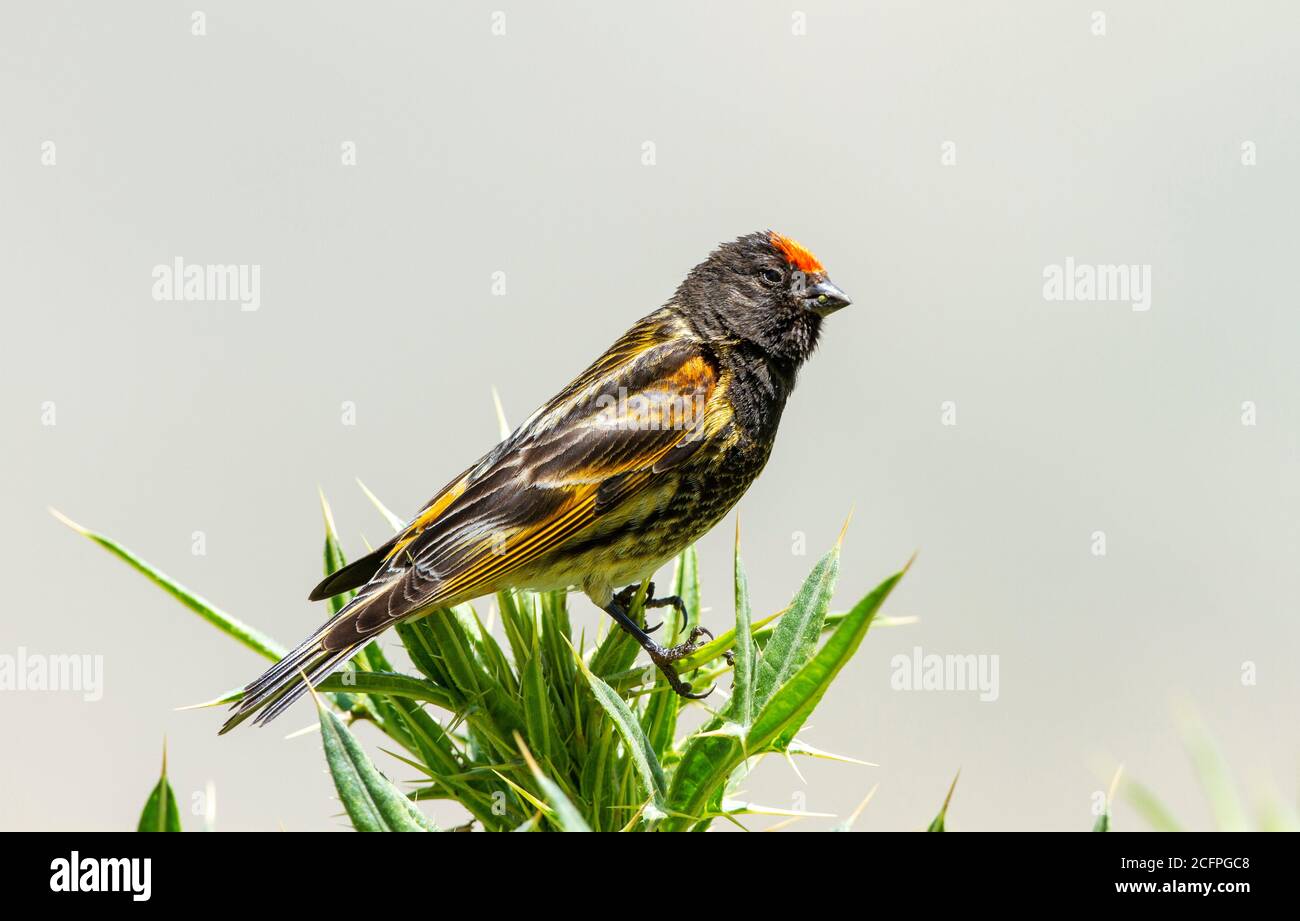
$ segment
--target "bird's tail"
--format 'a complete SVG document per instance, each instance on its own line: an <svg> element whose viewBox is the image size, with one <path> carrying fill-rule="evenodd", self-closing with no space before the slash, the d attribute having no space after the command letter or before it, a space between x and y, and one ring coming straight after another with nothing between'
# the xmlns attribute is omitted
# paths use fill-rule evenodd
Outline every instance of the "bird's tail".
<svg viewBox="0 0 1300 921"><path fill-rule="evenodd" d="M234 705L235 711L221 728L219 734L224 734L253 716L257 725L264 725L274 719L311 689L320 683L372 638L372 634L358 630L338 629L350 622L359 626L359 617L374 596L356 599L244 689L243 697ZM338 636L351 634L355 639L342 646L338 646Z"/></svg>

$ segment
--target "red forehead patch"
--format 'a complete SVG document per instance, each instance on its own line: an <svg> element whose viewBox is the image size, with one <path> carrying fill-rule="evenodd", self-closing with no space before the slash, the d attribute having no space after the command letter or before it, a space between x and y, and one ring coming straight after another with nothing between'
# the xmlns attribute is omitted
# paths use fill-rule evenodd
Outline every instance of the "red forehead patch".
<svg viewBox="0 0 1300 921"><path fill-rule="evenodd" d="M811 274L823 272L824 268L814 255L796 241L775 232L770 232L770 241L786 258L789 263L800 271Z"/></svg>

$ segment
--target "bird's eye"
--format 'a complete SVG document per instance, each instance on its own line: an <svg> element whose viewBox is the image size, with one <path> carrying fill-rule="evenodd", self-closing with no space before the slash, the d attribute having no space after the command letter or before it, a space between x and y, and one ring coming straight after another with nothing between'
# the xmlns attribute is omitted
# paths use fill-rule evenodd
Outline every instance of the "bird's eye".
<svg viewBox="0 0 1300 921"><path fill-rule="evenodd" d="M762 271L761 276L766 284L771 285L777 285L781 283L783 279L783 275L779 270L772 268L767 268Z"/></svg>

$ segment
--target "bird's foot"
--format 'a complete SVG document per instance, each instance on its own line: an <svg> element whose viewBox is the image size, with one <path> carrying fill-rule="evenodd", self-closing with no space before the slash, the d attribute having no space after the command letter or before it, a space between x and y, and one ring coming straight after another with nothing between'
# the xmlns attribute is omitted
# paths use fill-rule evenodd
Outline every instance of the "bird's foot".
<svg viewBox="0 0 1300 921"><path fill-rule="evenodd" d="M713 637L711 632L700 626L696 626L691 631L686 642L669 648L665 648L656 644L643 645L653 662L667 680L670 686L680 696L691 699L701 699L710 695L714 689L715 685L702 692L696 692L690 683L682 680L673 667L674 663L688 656L700 647L700 638L706 636L712 641Z"/></svg>
<svg viewBox="0 0 1300 921"><path fill-rule="evenodd" d="M613 596L604 609L646 652L652 661L665 677L671 688L680 696L692 699L702 699L712 693L713 687L698 694L689 682L682 680L672 664L688 656L699 648L701 636L713 639L712 633L699 625L691 630L686 641L675 646L665 647L656 642L648 633L654 628L642 629L628 613L628 608L636 590L636 586L629 586ZM671 599L662 599L665 604L675 604Z"/></svg>
<svg viewBox="0 0 1300 921"><path fill-rule="evenodd" d="M647 586L643 610L647 611L653 608L672 607L678 612L682 626L687 622L688 614L684 600L679 596L675 595L660 597L655 597L655 584L651 581ZM613 596L613 600L625 610L630 610L638 588L637 583L626 587ZM652 626L647 624L643 629L648 633L653 633L664 625L660 622Z"/></svg>
<svg viewBox="0 0 1300 921"><path fill-rule="evenodd" d="M646 608L673 607L677 612L683 624L688 620L688 613L684 600L678 595L655 597L654 583L650 582L647 588Z"/></svg>

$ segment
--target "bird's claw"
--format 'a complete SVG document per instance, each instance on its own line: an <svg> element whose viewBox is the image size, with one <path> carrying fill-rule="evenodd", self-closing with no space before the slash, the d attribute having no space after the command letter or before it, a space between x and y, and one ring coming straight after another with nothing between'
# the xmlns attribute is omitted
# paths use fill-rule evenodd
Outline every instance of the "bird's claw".
<svg viewBox="0 0 1300 921"><path fill-rule="evenodd" d="M715 689L717 685L712 685L704 692L695 692L691 683L682 680L671 664L688 656L699 648L699 639L706 635L711 641L714 635L706 628L697 625L691 631L686 642L669 648L658 647L653 649L648 649L651 659L665 677L675 693L682 697L696 700L708 697Z"/></svg>
<svg viewBox="0 0 1300 921"><path fill-rule="evenodd" d="M605 608L643 647L675 693L687 699L703 699L712 693L716 685L703 692L696 692L690 682L682 680L672 665L699 649L701 637L714 638L708 629L697 625L691 629L685 642L669 647L662 646L650 639L649 634L662 627L663 623L639 627L630 615L630 609L640 587L635 584L626 587L613 595L611 607ZM688 618L687 606L679 595L654 598L654 585L652 581L647 584L641 613L651 608L672 606L680 615L679 625L684 626Z"/></svg>
<svg viewBox="0 0 1300 921"><path fill-rule="evenodd" d="M634 584L626 587L615 594L612 599L625 610L629 610L638 590L638 585ZM657 599L653 598L654 590L654 583L650 582L647 587L646 597L642 607L644 617L644 611L654 607L659 607L666 603L672 603L673 599ZM654 633L664 625L662 621L652 625L647 623L643 628L646 633ZM676 599L679 603L681 599Z"/></svg>

